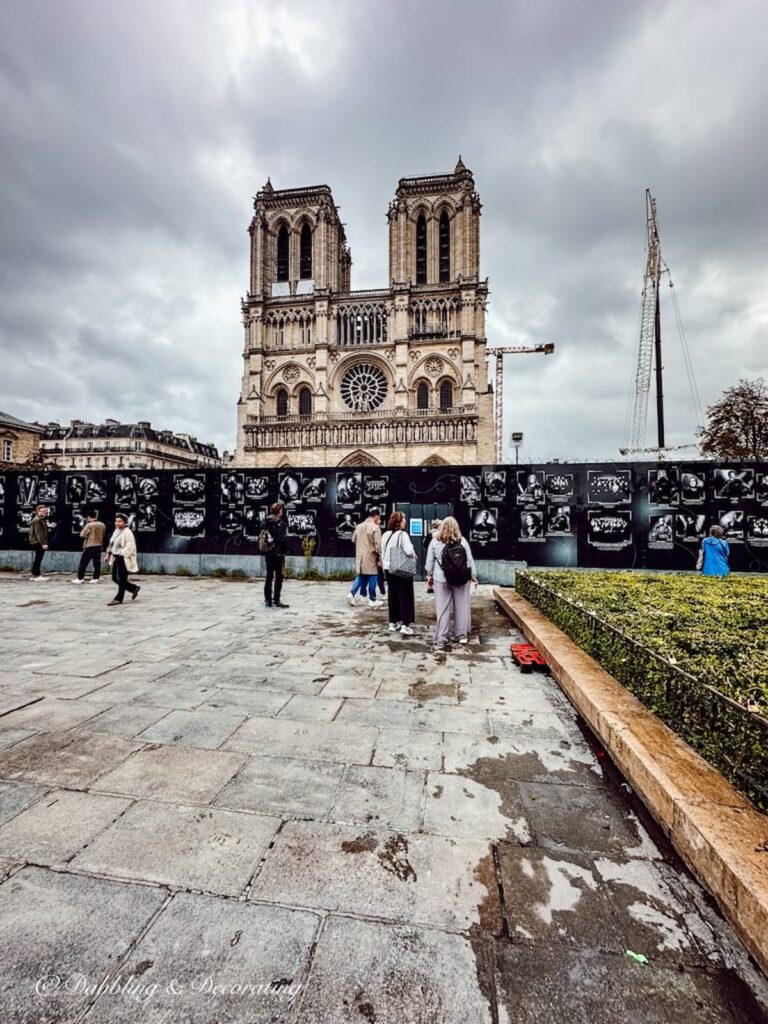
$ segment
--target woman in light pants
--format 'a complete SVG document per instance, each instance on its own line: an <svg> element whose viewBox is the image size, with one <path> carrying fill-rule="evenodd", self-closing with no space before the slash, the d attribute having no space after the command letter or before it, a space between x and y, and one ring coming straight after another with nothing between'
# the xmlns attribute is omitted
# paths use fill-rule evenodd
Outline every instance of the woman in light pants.
<svg viewBox="0 0 768 1024"><path fill-rule="evenodd" d="M462 536L456 518L446 516L429 548L426 563L427 583L434 588L437 619L433 644L436 650L443 650L451 634L451 623L456 640L461 644L466 644L471 627L471 588L477 585L476 569L471 550L467 542ZM451 586L447 583L442 564L442 558L446 545L453 541L459 541L466 552L467 564L471 577L467 583L461 586Z"/></svg>

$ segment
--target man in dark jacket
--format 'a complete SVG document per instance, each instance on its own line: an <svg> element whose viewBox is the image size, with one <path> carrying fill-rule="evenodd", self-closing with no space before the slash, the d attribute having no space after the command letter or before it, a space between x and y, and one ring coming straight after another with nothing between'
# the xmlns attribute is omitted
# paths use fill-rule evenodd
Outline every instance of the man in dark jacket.
<svg viewBox="0 0 768 1024"><path fill-rule="evenodd" d="M41 575L41 568L44 555L48 548L48 526L46 520L48 509L44 504L37 504L35 511L35 516L32 520L29 527L29 541L34 553L32 568L32 581L47 580L47 577Z"/></svg>
<svg viewBox="0 0 768 1024"><path fill-rule="evenodd" d="M270 512L264 522L264 528L273 539L273 547L271 552L265 553L266 571L266 577L264 591L265 607L288 608L289 606L281 602L281 596L285 559L287 548L286 534L287 530L284 512L284 505L278 502L271 505Z"/></svg>

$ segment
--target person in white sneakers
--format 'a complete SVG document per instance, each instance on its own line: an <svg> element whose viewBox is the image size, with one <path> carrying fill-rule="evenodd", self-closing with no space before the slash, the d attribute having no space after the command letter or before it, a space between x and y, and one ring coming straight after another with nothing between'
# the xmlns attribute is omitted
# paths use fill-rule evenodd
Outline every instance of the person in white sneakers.
<svg viewBox="0 0 768 1024"><path fill-rule="evenodd" d="M357 575L347 596L347 601L351 608L355 606L357 593L361 591L363 598L368 591L368 606L372 608L382 607L383 602L375 599L378 570L381 563L381 545L380 512L379 508L371 508L367 518L357 526L352 538L356 549L356 569Z"/></svg>
<svg viewBox="0 0 768 1024"><path fill-rule="evenodd" d="M382 538L383 567L386 575L389 616L389 631L394 632L399 628L402 635L413 635L412 624L415 618L414 582L418 558L406 528L406 518L404 513L395 510L390 516L387 530Z"/></svg>
<svg viewBox="0 0 768 1024"><path fill-rule="evenodd" d="M85 526L80 532L80 536L83 540L83 549L76 577L70 581L74 584L83 584L85 580L85 574L89 564L92 563L93 571L91 583L97 584L100 582L101 560L106 529L105 524L99 520L96 512L92 510L87 513L87 521Z"/></svg>

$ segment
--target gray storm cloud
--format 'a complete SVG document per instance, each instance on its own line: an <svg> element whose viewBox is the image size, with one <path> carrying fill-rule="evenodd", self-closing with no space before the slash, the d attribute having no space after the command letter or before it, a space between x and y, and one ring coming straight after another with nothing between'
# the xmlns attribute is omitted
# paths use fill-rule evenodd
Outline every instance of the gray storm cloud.
<svg viewBox="0 0 768 1024"><path fill-rule="evenodd" d="M93 3L82 0L4 0L0 68L0 194L3 246L0 255L0 407L26 418L143 418L233 448L242 345L239 299L247 287L250 199L269 174L276 188L328 182L346 223L353 254L353 288L384 286L387 281L385 210L400 176L451 169L459 153L474 172L483 203L482 272L490 277L489 344L555 341L556 356L509 358L505 378L505 431L524 430L528 458L612 456L622 440L642 281L645 187L658 197L664 253L673 275L705 404L740 377L768 374L768 219L764 197L767 175L768 13L762 2L636 2L460 4L454 0L266 3L242 0ZM669 442L689 442L695 424L670 304L664 303Z"/></svg>

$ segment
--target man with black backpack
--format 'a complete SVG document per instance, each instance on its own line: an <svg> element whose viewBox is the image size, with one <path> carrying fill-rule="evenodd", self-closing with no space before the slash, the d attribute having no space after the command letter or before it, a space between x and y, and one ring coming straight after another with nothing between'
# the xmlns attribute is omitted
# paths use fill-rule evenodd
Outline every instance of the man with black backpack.
<svg viewBox="0 0 768 1024"><path fill-rule="evenodd" d="M271 506L269 515L265 519L259 537L258 543L260 552L265 556L266 568L266 577L264 591L264 603L266 607L284 609L290 606L281 602L281 594L287 545L286 536L287 530L284 515L284 504L277 502Z"/></svg>
<svg viewBox="0 0 768 1024"><path fill-rule="evenodd" d="M427 582L435 590L436 623L433 646L436 651L444 650L453 626L453 635L459 644L467 644L471 626L471 586L477 584L475 563L468 543L461 535L459 525L454 517L450 516L444 519L428 550L426 562Z"/></svg>

